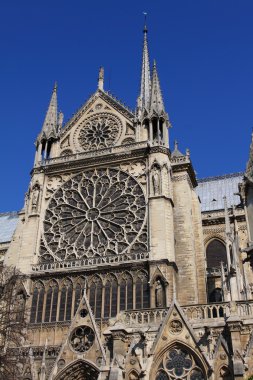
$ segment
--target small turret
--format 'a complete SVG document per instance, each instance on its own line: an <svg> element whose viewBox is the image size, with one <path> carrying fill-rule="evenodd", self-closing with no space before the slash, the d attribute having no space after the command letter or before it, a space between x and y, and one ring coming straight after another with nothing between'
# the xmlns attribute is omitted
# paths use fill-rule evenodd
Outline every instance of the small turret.
<svg viewBox="0 0 253 380"><path fill-rule="evenodd" d="M41 160L50 158L52 155L52 146L54 142L58 140L59 134L62 127L63 121L63 114L61 111L58 115L57 108L57 83L55 83L50 101L48 108L42 128L42 129L36 140L36 151L35 164L38 164Z"/></svg>
<svg viewBox="0 0 253 380"><path fill-rule="evenodd" d="M165 112L162 94L160 86L156 64L156 61L154 60L153 68L152 72L151 93L150 103L149 110L150 116L155 115L159 116L167 114Z"/></svg>

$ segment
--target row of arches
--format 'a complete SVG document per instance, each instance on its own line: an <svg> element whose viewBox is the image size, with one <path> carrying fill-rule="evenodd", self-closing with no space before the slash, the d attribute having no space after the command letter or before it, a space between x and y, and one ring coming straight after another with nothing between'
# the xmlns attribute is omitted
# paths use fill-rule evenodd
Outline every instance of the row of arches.
<svg viewBox="0 0 253 380"><path fill-rule="evenodd" d="M139 271L134 278L130 273L126 272L118 278L112 274L108 274L104 279L96 274L87 284L86 279L82 278L73 283L70 279L66 279L59 283L55 280L51 280L46 285L40 281L34 283L30 322L35 323L63 321L68 321L72 319L75 314L78 307L84 291L86 291L95 318L107 318L114 317L122 310L139 309L148 308L150 305L150 300L148 278L146 271Z"/></svg>

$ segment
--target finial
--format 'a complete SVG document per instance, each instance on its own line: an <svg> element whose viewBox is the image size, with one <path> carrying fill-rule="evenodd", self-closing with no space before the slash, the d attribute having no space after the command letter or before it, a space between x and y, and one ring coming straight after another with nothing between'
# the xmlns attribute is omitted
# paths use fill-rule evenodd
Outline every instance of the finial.
<svg viewBox="0 0 253 380"><path fill-rule="evenodd" d="M188 147L186 150L186 157L190 158L188 157L190 157L190 151Z"/></svg>
<svg viewBox="0 0 253 380"><path fill-rule="evenodd" d="M143 33L147 33L148 32L147 25L147 12L143 12L144 18L144 26Z"/></svg>
<svg viewBox="0 0 253 380"><path fill-rule="evenodd" d="M57 87L58 87L57 81L55 81L54 86L53 92L54 90L54 92L57 91Z"/></svg>
<svg viewBox="0 0 253 380"><path fill-rule="evenodd" d="M104 68L102 67L100 67L99 72L98 85L98 89L102 91L104 90Z"/></svg>
<svg viewBox="0 0 253 380"><path fill-rule="evenodd" d="M176 139L174 142L174 150L178 150L178 142Z"/></svg>

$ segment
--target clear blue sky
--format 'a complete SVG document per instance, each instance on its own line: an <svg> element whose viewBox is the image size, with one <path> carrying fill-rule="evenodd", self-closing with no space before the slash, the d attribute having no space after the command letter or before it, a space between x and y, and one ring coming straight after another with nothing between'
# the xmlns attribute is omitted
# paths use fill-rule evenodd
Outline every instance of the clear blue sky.
<svg viewBox="0 0 253 380"><path fill-rule="evenodd" d="M179 140L180 149L190 148L192 161L199 178L244 170L248 155L253 118L253 0L134 0L123 1L45 0L41 1L2 0L0 16L1 61L0 66L1 150L1 162L0 211L19 210L23 205L24 194L27 189L34 156L34 141L41 128L54 82L57 79L59 106L67 120L96 89L99 65L105 66L106 88L114 93L128 105L134 108L139 86L142 42L143 11L148 11L149 45L151 58L156 59L167 112L174 127L170 132L171 145L175 138Z"/></svg>

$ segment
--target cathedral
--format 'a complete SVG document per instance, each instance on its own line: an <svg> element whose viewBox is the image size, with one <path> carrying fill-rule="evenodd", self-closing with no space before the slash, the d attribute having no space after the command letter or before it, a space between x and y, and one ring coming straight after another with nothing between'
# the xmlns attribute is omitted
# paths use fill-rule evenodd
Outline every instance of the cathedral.
<svg viewBox="0 0 253 380"><path fill-rule="evenodd" d="M182 153L177 143L172 148L169 142L170 119L164 105L156 63L150 68L146 25L143 34L141 81L136 110L132 111L104 89L104 69L100 68L97 90L67 123L63 124L63 114L58 112L56 84L53 90L43 125L37 138L34 163L23 209L19 212L0 214L0 257L4 266L14 266L27 276L23 291L23 297L29 309L27 338L20 349L26 359L20 364L22 380L210 380L251 379L253 369L253 139L250 147L249 158L245 172L201 179L197 179L188 150Z"/></svg>

